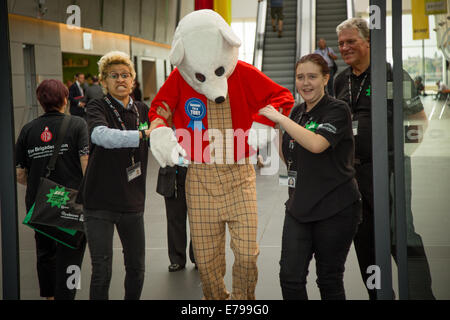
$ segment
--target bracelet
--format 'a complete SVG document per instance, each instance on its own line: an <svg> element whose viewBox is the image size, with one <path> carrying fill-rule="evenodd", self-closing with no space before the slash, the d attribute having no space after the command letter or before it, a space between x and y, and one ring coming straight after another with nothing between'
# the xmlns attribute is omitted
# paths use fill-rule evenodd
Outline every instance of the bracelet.
<svg viewBox="0 0 450 320"><path fill-rule="evenodd" d="M142 136L142 140L146 140L147 138L145 130L140 130Z"/></svg>

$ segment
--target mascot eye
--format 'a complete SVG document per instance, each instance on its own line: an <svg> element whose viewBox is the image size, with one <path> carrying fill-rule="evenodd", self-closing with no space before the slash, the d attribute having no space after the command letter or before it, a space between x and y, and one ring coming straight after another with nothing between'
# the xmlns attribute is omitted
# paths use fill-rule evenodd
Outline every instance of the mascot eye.
<svg viewBox="0 0 450 320"><path fill-rule="evenodd" d="M207 79L206 78L203 74L199 73L196 73L195 76L198 81L203 82Z"/></svg>
<svg viewBox="0 0 450 320"><path fill-rule="evenodd" d="M215 70L215 74L218 76L222 76L224 74L225 70L223 67L220 67Z"/></svg>

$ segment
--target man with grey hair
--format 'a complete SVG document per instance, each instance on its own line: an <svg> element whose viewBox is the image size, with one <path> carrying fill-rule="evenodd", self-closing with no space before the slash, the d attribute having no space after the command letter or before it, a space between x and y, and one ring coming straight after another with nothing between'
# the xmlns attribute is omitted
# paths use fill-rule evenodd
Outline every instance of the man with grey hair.
<svg viewBox="0 0 450 320"><path fill-rule="evenodd" d="M368 267L375 264L375 258L373 196L372 138L371 113L370 38L370 32L367 22L360 18L353 18L345 21L336 28L338 39L339 50L345 63L350 66L336 77L334 87L336 98L347 102L352 112L355 141L355 165L356 175L363 202L363 220L354 239L355 248L362 276L365 284L370 274L366 273ZM407 229L409 294L409 299L434 299L431 287L431 276L421 237L414 231L411 208L411 158L405 155L405 174ZM425 128L427 124L427 118L411 77L404 70L403 75L404 82L410 82L411 92L404 92L403 112L405 119L418 121ZM388 112L389 155L390 178L393 178L393 101L391 97L387 102ZM392 242L392 255L396 260L395 237L395 226L391 225L393 237ZM391 66L386 64L387 73L387 81L392 81L393 75ZM376 299L376 291L368 289L370 300ZM418 143L413 146L417 148Z"/></svg>

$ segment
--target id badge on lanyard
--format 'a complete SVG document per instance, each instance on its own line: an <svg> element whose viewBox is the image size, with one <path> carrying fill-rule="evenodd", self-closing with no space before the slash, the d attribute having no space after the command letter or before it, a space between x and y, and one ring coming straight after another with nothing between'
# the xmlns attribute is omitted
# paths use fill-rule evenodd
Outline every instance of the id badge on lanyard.
<svg viewBox="0 0 450 320"><path fill-rule="evenodd" d="M140 176L141 176L142 172L141 167L141 162L135 162L134 156L135 152L134 148L131 154L131 166L127 167L126 170L127 178L128 182L129 182L135 179ZM112 104L108 97L104 97L104 99L108 104L112 110L120 124L123 130L127 130L125 124L117 110ZM139 126L139 113L137 107L133 104L136 115L136 130L138 130Z"/></svg>
<svg viewBox="0 0 450 320"><path fill-rule="evenodd" d="M126 169L128 181L129 182L135 179L140 176L141 176L142 173L141 168L141 163L140 161L135 163L134 158L134 153L131 158L132 160L132 165Z"/></svg>
<svg viewBox="0 0 450 320"><path fill-rule="evenodd" d="M368 74L366 73L363 79L360 84L355 101L353 101L352 86L351 76L349 74L348 81L348 85L349 101L350 107L353 113L357 103L359 99L364 86L365 82L367 78ZM352 127L353 135L356 136L358 135L358 121L356 120L357 121L352 121Z"/></svg>
<svg viewBox="0 0 450 320"><path fill-rule="evenodd" d="M293 162L292 157L293 150L295 146L295 141L294 139L290 139L289 144L289 156L287 160L287 174L280 174L279 177L279 184L282 186L287 186L290 188L294 188L296 187L297 179L297 171L293 170L291 170L291 166Z"/></svg>

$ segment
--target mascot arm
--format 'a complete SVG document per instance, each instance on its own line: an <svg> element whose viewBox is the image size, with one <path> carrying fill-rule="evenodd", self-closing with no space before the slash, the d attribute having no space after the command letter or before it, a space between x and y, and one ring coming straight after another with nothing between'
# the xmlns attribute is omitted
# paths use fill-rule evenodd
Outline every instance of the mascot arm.
<svg viewBox="0 0 450 320"><path fill-rule="evenodd" d="M244 73L244 82L250 84L247 91L249 94L253 122L251 128L252 134L249 135L248 144L255 149L266 147L269 142L275 137L274 122L263 116L258 114L259 110L267 105L271 105L284 114L288 116L293 106L294 100L290 91L287 89L277 84L259 70L249 64Z"/></svg>
<svg viewBox="0 0 450 320"><path fill-rule="evenodd" d="M270 104L285 115L289 115L294 103L294 100L291 92L284 87L280 86L256 68L249 65L244 75L244 82L248 84L248 90L246 90L251 98L250 103L252 107L253 121L273 127L275 126L275 123L265 117L258 114L258 110Z"/></svg>
<svg viewBox="0 0 450 320"><path fill-rule="evenodd" d="M171 111L174 115L176 105L177 105L179 97L178 94L180 92L179 83L179 77L181 77L178 71L175 69L169 76L152 101L148 116L152 124L155 119L160 119L159 123L168 126L166 119L161 115L159 115L157 111L159 106L165 110L167 105L170 106Z"/></svg>
<svg viewBox="0 0 450 320"><path fill-rule="evenodd" d="M172 166L179 164L179 157L186 157L186 152L178 142L173 129L167 126L168 124L166 118L158 110L159 107L165 110L169 109L169 114L174 113L178 98L177 94L179 91L177 78L174 70L159 91L152 102L149 114L149 118L151 122L150 145L152 153L155 158L161 167Z"/></svg>

